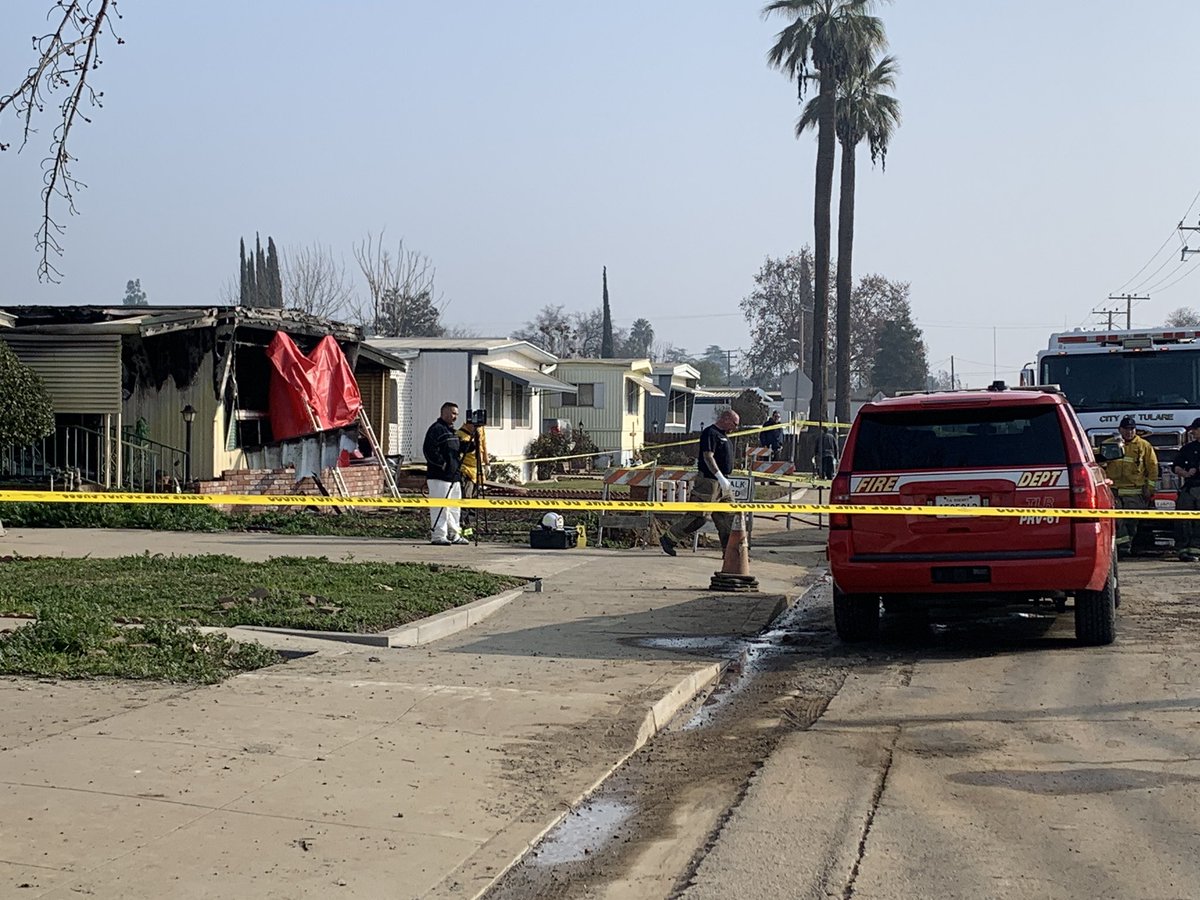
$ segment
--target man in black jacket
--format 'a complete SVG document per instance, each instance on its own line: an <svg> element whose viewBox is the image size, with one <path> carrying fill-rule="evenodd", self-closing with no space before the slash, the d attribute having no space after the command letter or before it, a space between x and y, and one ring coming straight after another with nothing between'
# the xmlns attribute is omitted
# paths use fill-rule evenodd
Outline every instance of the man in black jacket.
<svg viewBox="0 0 1200 900"><path fill-rule="evenodd" d="M458 413L458 405L448 401L442 405L439 418L428 428L423 445L423 454L427 464L427 484L430 498L462 498L461 481L461 446L454 426ZM430 507L432 543L436 545L465 544L470 543L460 533L460 507Z"/></svg>
<svg viewBox="0 0 1200 900"><path fill-rule="evenodd" d="M1196 418L1187 429L1188 440L1174 457L1173 470L1182 482L1177 495L1176 509L1180 511L1200 512L1200 418ZM1200 524L1191 519L1178 519L1175 524L1175 547L1181 561L1200 561Z"/></svg>

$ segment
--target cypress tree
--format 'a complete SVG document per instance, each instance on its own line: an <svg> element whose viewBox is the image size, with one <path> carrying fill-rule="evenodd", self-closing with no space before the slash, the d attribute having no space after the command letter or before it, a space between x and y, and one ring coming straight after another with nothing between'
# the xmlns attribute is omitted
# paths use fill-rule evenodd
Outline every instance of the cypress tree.
<svg viewBox="0 0 1200 900"><path fill-rule="evenodd" d="M607 280L606 265L602 271L603 285L602 341L600 354L600 358L614 358L614 340Z"/></svg>
<svg viewBox="0 0 1200 900"><path fill-rule="evenodd" d="M239 301L240 305L244 307L250 305L250 300L249 296L250 292L249 273L246 256L244 239L239 238L240 252L240 286Z"/></svg>
<svg viewBox="0 0 1200 900"><path fill-rule="evenodd" d="M275 308L283 308L283 294L278 254L272 237L268 236L267 263L267 274L268 278L267 291L268 296L265 305Z"/></svg>
<svg viewBox="0 0 1200 900"><path fill-rule="evenodd" d="M269 305L268 281L265 258L258 233L256 231L256 247L254 257L254 301L253 306L259 308Z"/></svg>

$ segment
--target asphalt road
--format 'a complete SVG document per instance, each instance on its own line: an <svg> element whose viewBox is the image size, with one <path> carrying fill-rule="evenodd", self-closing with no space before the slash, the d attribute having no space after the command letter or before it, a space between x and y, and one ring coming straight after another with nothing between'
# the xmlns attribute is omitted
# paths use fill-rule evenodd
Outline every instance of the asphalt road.
<svg viewBox="0 0 1200 900"><path fill-rule="evenodd" d="M846 678L816 722L783 735L750 781L745 793L686 875L682 895L690 900L735 896L806 898L1179 898L1200 897L1200 566L1162 560L1124 562L1118 643L1101 649L1074 645L1071 612L1049 621L1020 619L939 627L918 636L889 633L878 644L854 649L828 647L829 659L846 664Z"/></svg>

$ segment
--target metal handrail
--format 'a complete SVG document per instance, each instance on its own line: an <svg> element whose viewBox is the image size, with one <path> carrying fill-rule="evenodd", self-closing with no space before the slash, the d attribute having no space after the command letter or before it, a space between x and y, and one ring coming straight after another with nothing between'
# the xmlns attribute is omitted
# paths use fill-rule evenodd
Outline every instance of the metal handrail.
<svg viewBox="0 0 1200 900"><path fill-rule="evenodd" d="M0 476L49 482L52 490L59 486L65 489L77 488L85 483L130 489L141 492L176 492L180 490L187 467L187 452L146 437L129 434L125 428L120 436L114 435L121 448L122 471L117 474L115 454L105 454L106 436L103 431L79 425L60 426L53 434L29 445L0 447Z"/></svg>

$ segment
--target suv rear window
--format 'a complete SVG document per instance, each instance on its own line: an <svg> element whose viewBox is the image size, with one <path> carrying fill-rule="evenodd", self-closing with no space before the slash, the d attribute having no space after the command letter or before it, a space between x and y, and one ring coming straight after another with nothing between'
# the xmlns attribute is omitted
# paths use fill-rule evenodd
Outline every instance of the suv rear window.
<svg viewBox="0 0 1200 900"><path fill-rule="evenodd" d="M944 469L1067 464L1067 455L1056 406L1041 405L918 410L864 415L859 421L852 470L861 472L919 469Z"/></svg>

